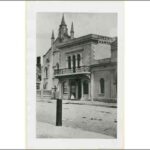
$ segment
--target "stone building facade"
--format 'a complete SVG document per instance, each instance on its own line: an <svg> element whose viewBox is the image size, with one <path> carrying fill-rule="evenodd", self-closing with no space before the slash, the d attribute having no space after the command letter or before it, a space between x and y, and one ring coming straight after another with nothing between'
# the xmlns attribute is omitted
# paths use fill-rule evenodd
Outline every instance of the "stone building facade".
<svg viewBox="0 0 150 150"><path fill-rule="evenodd" d="M44 91L50 91L52 99L53 97L54 89L57 89L57 96L63 99L67 99L72 100L70 99L81 100L104 100L102 101L112 100L117 101L117 37L109 37L93 34L91 34L76 38L74 36L74 28L72 23L69 35L68 30L65 20L64 15L63 15L61 23L59 27L58 35L55 39L54 35L54 31L52 31L51 43L51 47L46 53L43 57L42 76L42 82L43 86L42 87Z"/></svg>
<svg viewBox="0 0 150 150"><path fill-rule="evenodd" d="M42 70L41 65L41 57L37 57L36 62L36 89L39 90L41 89L41 79L42 75L41 70Z"/></svg>

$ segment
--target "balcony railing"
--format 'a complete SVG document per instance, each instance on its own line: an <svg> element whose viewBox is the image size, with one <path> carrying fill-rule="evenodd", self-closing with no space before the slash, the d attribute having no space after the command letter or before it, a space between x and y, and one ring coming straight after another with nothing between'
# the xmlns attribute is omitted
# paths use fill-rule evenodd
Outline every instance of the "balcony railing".
<svg viewBox="0 0 150 150"><path fill-rule="evenodd" d="M65 75L74 74L78 74L89 73L90 71L90 70L89 66L80 66L82 67L73 68L69 69L69 68L60 69L56 69L54 70L54 74L55 76L60 75Z"/></svg>

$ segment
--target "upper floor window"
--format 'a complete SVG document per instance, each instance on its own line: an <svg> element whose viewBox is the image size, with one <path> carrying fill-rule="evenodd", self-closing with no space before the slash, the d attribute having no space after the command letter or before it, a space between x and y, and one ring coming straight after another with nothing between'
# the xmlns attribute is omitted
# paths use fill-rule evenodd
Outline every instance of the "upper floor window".
<svg viewBox="0 0 150 150"><path fill-rule="evenodd" d="M71 58L72 57L68 56L68 69L71 69Z"/></svg>
<svg viewBox="0 0 150 150"><path fill-rule="evenodd" d="M73 55L73 72L77 71L76 70L76 57L77 56Z"/></svg>
<svg viewBox="0 0 150 150"><path fill-rule="evenodd" d="M74 54L73 54L67 57L68 70L69 69L73 68L74 72L76 67L80 68L81 66L81 54L76 54L78 55Z"/></svg>
<svg viewBox="0 0 150 150"><path fill-rule="evenodd" d="M56 64L56 69L59 70L59 63Z"/></svg>
<svg viewBox="0 0 150 150"><path fill-rule="evenodd" d="M79 53L77 56L77 67L80 68L80 65L81 57Z"/></svg>
<svg viewBox="0 0 150 150"><path fill-rule="evenodd" d="M104 78L101 78L100 81L100 93L103 94L105 93L105 82Z"/></svg>

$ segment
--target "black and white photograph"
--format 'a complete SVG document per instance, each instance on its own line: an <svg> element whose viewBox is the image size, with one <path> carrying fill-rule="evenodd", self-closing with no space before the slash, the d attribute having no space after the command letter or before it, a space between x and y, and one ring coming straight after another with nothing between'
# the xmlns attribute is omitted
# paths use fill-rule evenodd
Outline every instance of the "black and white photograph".
<svg viewBox="0 0 150 150"><path fill-rule="evenodd" d="M0 42L1 57L0 62L1 68L0 79L0 149L29 149L76 150L125 149L150 149L150 116L150 99L149 89L150 77L150 70L148 66L150 53L149 35L150 19L148 19L150 14L150 2L143 1L139 2L132 1L104 1L98 0L94 1L70 0L61 1L57 0L35 1L6 1L0 2Z"/></svg>
<svg viewBox="0 0 150 150"><path fill-rule="evenodd" d="M42 12L36 14L36 60L37 58L36 65L36 138L89 138L112 139L117 138L117 62L118 40L117 33L117 13L64 13L66 12L58 13L50 13Z"/></svg>
<svg viewBox="0 0 150 150"><path fill-rule="evenodd" d="M89 3L89 7L94 10L89 11L84 7L84 3L68 2L64 3L42 2L33 3L29 1L27 9L27 43L28 51L27 55L28 63L28 100L27 104L28 108L28 112L27 116L28 120L28 144L30 148L85 148L121 148L123 144L123 86L123 22L122 3L113 3L109 2L104 3L100 2L98 6L93 3ZM67 8L63 7L68 3L74 4ZM79 145L77 140L81 140ZM73 9L75 8L80 8L80 10Z"/></svg>

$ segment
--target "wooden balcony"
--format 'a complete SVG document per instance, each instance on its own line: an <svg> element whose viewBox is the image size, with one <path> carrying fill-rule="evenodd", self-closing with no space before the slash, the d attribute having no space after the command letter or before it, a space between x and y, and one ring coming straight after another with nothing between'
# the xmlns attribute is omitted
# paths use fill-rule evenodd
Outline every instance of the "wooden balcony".
<svg viewBox="0 0 150 150"><path fill-rule="evenodd" d="M89 66L82 66L80 67L74 68L68 69L70 68L59 69L55 69L54 71L54 75L57 76L73 75L78 74L89 74L90 73L90 69Z"/></svg>

